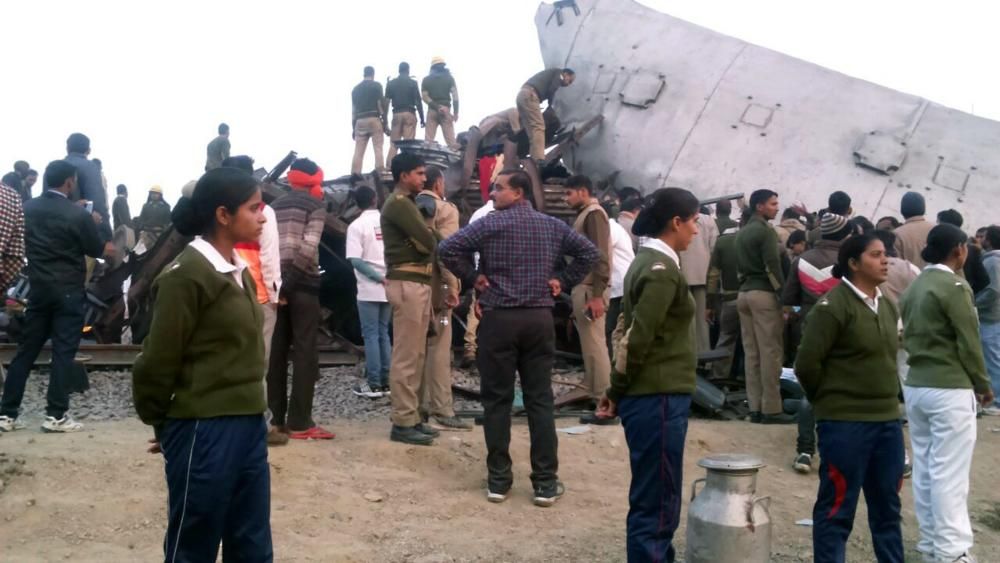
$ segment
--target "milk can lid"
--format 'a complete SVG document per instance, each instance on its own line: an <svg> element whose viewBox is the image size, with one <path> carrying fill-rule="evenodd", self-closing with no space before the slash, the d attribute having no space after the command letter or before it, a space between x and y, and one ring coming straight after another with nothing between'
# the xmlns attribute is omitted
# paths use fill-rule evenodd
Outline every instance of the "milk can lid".
<svg viewBox="0 0 1000 563"><path fill-rule="evenodd" d="M705 457L698 461L699 466L710 470L727 471L739 471L754 470L766 467L760 458L749 454L739 454L735 453L731 454L723 453Z"/></svg>

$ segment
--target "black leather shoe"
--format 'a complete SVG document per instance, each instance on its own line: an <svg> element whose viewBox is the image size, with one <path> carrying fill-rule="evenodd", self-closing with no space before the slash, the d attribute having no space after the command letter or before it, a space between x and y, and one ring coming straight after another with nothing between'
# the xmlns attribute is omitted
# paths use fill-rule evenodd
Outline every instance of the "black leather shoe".
<svg viewBox="0 0 1000 563"><path fill-rule="evenodd" d="M587 424L604 426L609 425L615 425L619 423L619 419L617 416L604 418L596 416L596 413L589 413L580 417L579 421L582 424Z"/></svg>
<svg viewBox="0 0 1000 563"><path fill-rule="evenodd" d="M391 441L399 442L412 445L423 445L428 446L433 443L433 437L422 432L415 427L405 427L393 425L391 430L390 437Z"/></svg>
<svg viewBox="0 0 1000 563"><path fill-rule="evenodd" d="M795 417L784 413L768 415L762 415L760 423L763 424L793 424L797 422Z"/></svg>
<svg viewBox="0 0 1000 563"><path fill-rule="evenodd" d="M755 424L760 424L762 421L762 416L760 412L750 412L748 417L748 421Z"/></svg>

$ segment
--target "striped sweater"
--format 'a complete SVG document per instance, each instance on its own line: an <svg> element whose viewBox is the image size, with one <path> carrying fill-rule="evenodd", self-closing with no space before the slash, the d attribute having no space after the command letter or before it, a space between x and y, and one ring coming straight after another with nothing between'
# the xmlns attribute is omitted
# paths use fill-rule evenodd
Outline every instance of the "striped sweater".
<svg viewBox="0 0 1000 563"><path fill-rule="evenodd" d="M837 261L841 241L821 240L816 243L814 248L805 252L793 262L782 295L782 305L787 306L799 306L803 309L801 313L804 317L821 297L833 288L837 286L840 281L832 275L832 270Z"/></svg>
<svg viewBox="0 0 1000 563"><path fill-rule="evenodd" d="M316 200L307 191L294 190L271 202L271 206L274 210L278 228L281 263L281 294L297 291L318 293L320 282L318 249L324 227L326 212L323 202Z"/></svg>

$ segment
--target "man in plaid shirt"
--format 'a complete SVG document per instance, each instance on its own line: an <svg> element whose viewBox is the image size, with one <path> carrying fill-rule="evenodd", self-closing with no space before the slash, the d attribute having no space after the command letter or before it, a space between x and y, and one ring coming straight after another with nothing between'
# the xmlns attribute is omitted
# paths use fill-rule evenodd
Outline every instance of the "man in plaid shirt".
<svg viewBox="0 0 1000 563"><path fill-rule="evenodd" d="M24 219L20 196L15 190L8 186L0 183L0 289L4 294L24 266L25 249L24 234Z"/></svg>
<svg viewBox="0 0 1000 563"><path fill-rule="evenodd" d="M488 453L488 501L504 502L512 484L512 463L509 453L511 410L514 395L515 373L519 374L530 428L532 479L535 505L552 506L564 490L557 478L558 463L551 383L551 376L555 347L551 307L564 286L568 288L580 282L599 258L598 248L563 222L533 210L529 202L531 181L523 171L512 171L498 175L494 199L497 211L462 229L439 245L438 255L447 268L463 280L475 277L475 286L482 315L477 363L481 378L481 393L484 410L483 426ZM471 259L475 251L480 253L479 272L472 272ZM574 259L562 269L566 255Z"/></svg>

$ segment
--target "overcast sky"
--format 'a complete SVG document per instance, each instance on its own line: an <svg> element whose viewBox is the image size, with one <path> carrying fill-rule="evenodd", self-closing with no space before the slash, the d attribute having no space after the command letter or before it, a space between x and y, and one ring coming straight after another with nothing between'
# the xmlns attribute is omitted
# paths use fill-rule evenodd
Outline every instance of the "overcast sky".
<svg viewBox="0 0 1000 563"><path fill-rule="evenodd" d="M68 133L82 131L92 138L92 156L102 158L113 196L115 184L128 184L135 215L151 185L161 184L172 204L184 183L203 172L205 149L221 120L230 123L233 154L249 154L269 169L291 149L318 162L329 178L348 173L354 144L350 137L350 91L368 64L375 66L377 79L384 82L402 59L408 61L418 77L426 73L432 56L444 56L456 77L461 100L458 130L464 130L487 115L512 106L519 86L542 65L533 18L539 2L531 0L366 0L362 2L190 0L157 3L122 0L97 1L1 0L0 21L4 22L0 63L8 79L0 103L0 174L10 170L14 160L24 159L41 172L49 161L63 156ZM1000 118L1000 75L995 70L1000 37L993 28L999 11L992 2L957 0L945 4L906 2L902 0L818 2L769 1L645 0L644 4L717 31L956 108L996 119ZM374 165L369 153L365 170Z"/></svg>

